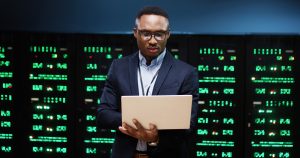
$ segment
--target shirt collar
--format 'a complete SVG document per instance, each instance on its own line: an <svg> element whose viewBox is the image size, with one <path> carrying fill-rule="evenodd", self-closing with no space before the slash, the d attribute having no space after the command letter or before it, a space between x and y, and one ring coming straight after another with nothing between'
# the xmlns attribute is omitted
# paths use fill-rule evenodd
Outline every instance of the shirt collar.
<svg viewBox="0 0 300 158"><path fill-rule="evenodd" d="M151 64L148 66L146 64L146 58L142 55L140 51L139 52L139 61L140 65L148 67L150 67L157 66L161 64L166 53L166 47L163 52L161 54L151 61Z"/></svg>

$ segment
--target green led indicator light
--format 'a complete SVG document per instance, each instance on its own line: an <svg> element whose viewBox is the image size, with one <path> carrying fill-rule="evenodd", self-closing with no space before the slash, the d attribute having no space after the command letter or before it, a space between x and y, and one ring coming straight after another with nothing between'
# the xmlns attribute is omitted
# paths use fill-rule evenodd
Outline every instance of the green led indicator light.
<svg viewBox="0 0 300 158"><path fill-rule="evenodd" d="M290 61L294 61L294 59L295 61L294 56L289 56L288 60Z"/></svg>
<svg viewBox="0 0 300 158"><path fill-rule="evenodd" d="M228 71L234 72L235 70L234 66L232 65L224 65L224 68L223 69L225 72Z"/></svg>
<svg viewBox="0 0 300 158"><path fill-rule="evenodd" d="M234 94L234 89L230 88L224 88L223 91L224 94Z"/></svg>
<svg viewBox="0 0 300 158"><path fill-rule="evenodd" d="M5 53L5 48L0 46L0 53ZM0 54L0 56L1 56L1 55Z"/></svg>
<svg viewBox="0 0 300 158"><path fill-rule="evenodd" d="M49 127L47 127L46 130L48 132L53 132L53 128Z"/></svg>
<svg viewBox="0 0 300 158"><path fill-rule="evenodd" d="M87 81L105 81L107 77L107 75L93 75L90 77L85 77L84 80Z"/></svg>
<svg viewBox="0 0 300 158"><path fill-rule="evenodd" d="M44 118L43 114L33 114L33 120L43 120Z"/></svg>
<svg viewBox="0 0 300 158"><path fill-rule="evenodd" d="M57 54L51 54L51 58L55 59L59 57L58 56Z"/></svg>
<svg viewBox="0 0 300 158"><path fill-rule="evenodd" d="M64 115L57 114L56 116L57 120L60 120L67 121L67 115L64 114Z"/></svg>
<svg viewBox="0 0 300 158"><path fill-rule="evenodd" d="M2 121L0 122L1 126L1 127L5 128L9 128L12 127L11 122L9 121Z"/></svg>
<svg viewBox="0 0 300 158"><path fill-rule="evenodd" d="M235 77L203 77L203 79L199 79L199 82L202 83L235 83L236 81L235 82Z"/></svg>
<svg viewBox="0 0 300 158"><path fill-rule="evenodd" d="M233 130L222 130L222 135L228 135L233 136Z"/></svg>
<svg viewBox="0 0 300 158"><path fill-rule="evenodd" d="M87 126L86 131L92 133L93 132L97 132L97 127L95 126Z"/></svg>
<svg viewBox="0 0 300 158"><path fill-rule="evenodd" d="M175 59L179 59L179 55L177 54L175 54L174 57Z"/></svg>
<svg viewBox="0 0 300 158"><path fill-rule="evenodd" d="M208 135L208 130L206 129L198 129L197 132L198 135Z"/></svg>
<svg viewBox="0 0 300 158"><path fill-rule="evenodd" d="M266 89L264 88L255 88L255 93L258 94L266 94Z"/></svg>
<svg viewBox="0 0 300 158"><path fill-rule="evenodd" d="M5 153L9 153L12 152L12 147L11 146L7 146L1 145L0 148L1 146L1 151Z"/></svg>
<svg viewBox="0 0 300 158"><path fill-rule="evenodd" d="M5 54L0 52L0 59L4 59L5 58ZM1 47L0 50L1 52Z"/></svg>
<svg viewBox="0 0 300 158"><path fill-rule="evenodd" d="M0 112L0 116L3 117L11 117L11 111L9 110L1 110Z"/></svg>
<svg viewBox="0 0 300 158"><path fill-rule="evenodd" d="M66 98L64 97L44 97L43 100L44 103L66 103Z"/></svg>
<svg viewBox="0 0 300 158"><path fill-rule="evenodd" d="M58 85L56 87L58 92L59 91L67 91L67 89L68 89L66 85Z"/></svg>
<svg viewBox="0 0 300 158"><path fill-rule="evenodd" d="M39 152L43 152L43 147L32 147L32 152L35 153Z"/></svg>
<svg viewBox="0 0 300 158"><path fill-rule="evenodd" d="M0 61L0 67L4 66L9 67L10 65L10 61Z"/></svg>
<svg viewBox="0 0 300 158"><path fill-rule="evenodd" d="M12 83L2 83L2 87L3 89L7 89L12 88Z"/></svg>
<svg viewBox="0 0 300 158"><path fill-rule="evenodd" d="M277 135L276 134L275 132L269 132L268 135L269 137L273 137Z"/></svg>
<svg viewBox="0 0 300 158"><path fill-rule="evenodd" d="M257 142L252 141L251 143L252 147L269 147L284 148L293 148L293 142L283 142L277 141L279 142L271 141L260 141L256 143Z"/></svg>
<svg viewBox="0 0 300 158"><path fill-rule="evenodd" d="M208 55L222 55L223 54L223 50L222 49L214 48L200 48L199 50L199 54Z"/></svg>
<svg viewBox="0 0 300 158"><path fill-rule="evenodd" d="M203 141L195 144L198 146L209 146L207 147L211 146L224 147L234 147L234 142L232 141L215 141L205 140L201 140Z"/></svg>
<svg viewBox="0 0 300 158"><path fill-rule="evenodd" d="M280 136L286 137L290 137L291 135L291 134L290 130L280 130Z"/></svg>
<svg viewBox="0 0 300 158"><path fill-rule="evenodd" d="M37 105L36 108L38 110L50 110L50 106L44 105Z"/></svg>
<svg viewBox="0 0 300 158"><path fill-rule="evenodd" d="M256 79L255 77L251 77L252 82L255 83L282 83L286 84L295 83L294 78L290 77L261 77L261 79Z"/></svg>
<svg viewBox="0 0 300 158"><path fill-rule="evenodd" d="M209 93L209 89L207 88L199 88L199 94L208 94Z"/></svg>
<svg viewBox="0 0 300 158"><path fill-rule="evenodd" d="M198 123L201 124L208 124L208 118L198 118Z"/></svg>
<svg viewBox="0 0 300 158"><path fill-rule="evenodd" d="M95 148L86 148L86 152L85 150L86 154L96 154L97 153L97 149Z"/></svg>
<svg viewBox="0 0 300 158"><path fill-rule="evenodd" d="M36 136L38 137L29 136L29 141L32 142L53 142L62 143L66 143L68 141L66 137L62 137L48 136Z"/></svg>
<svg viewBox="0 0 300 158"><path fill-rule="evenodd" d="M204 109L200 112L207 113L215 113L217 111L214 109Z"/></svg>
<svg viewBox="0 0 300 158"><path fill-rule="evenodd" d="M43 52L49 53L47 52L53 53L57 52L57 48L52 46L31 46L30 48L30 52L35 52L33 53L40 52L45 53Z"/></svg>
<svg viewBox="0 0 300 158"><path fill-rule="evenodd" d="M86 68L87 70L92 69L93 70L97 70L97 64L93 63L95 64L89 63L91 64L87 64Z"/></svg>
<svg viewBox="0 0 300 158"><path fill-rule="evenodd" d="M12 101L12 95L8 94L0 94L0 101Z"/></svg>
<svg viewBox="0 0 300 158"><path fill-rule="evenodd" d="M30 74L29 77L30 80L68 80L68 75L54 74L38 74L36 77L34 74Z"/></svg>
<svg viewBox="0 0 300 158"><path fill-rule="evenodd" d="M108 53L112 51L112 48L110 47L105 47L99 46L101 47L97 46L87 46L89 47L84 47L83 49L85 53L104 53L108 52Z"/></svg>
<svg viewBox="0 0 300 158"><path fill-rule="evenodd" d="M118 59L122 58L124 56L122 54L118 54Z"/></svg>
<svg viewBox="0 0 300 158"><path fill-rule="evenodd" d="M262 48L256 48L254 49L253 50L253 54L256 55L281 55L282 53L282 49L276 49Z"/></svg>
<svg viewBox="0 0 300 158"><path fill-rule="evenodd" d="M265 124L266 122L265 118L255 118L255 121L254 119L255 124Z"/></svg>
<svg viewBox="0 0 300 158"><path fill-rule="evenodd" d="M207 152L201 151L197 151L196 156L199 157L205 157L206 158L208 156Z"/></svg>
<svg viewBox="0 0 300 158"><path fill-rule="evenodd" d="M266 71L266 66L262 66L258 65L255 67L255 71L258 72Z"/></svg>
<svg viewBox="0 0 300 158"><path fill-rule="evenodd" d="M112 59L112 55L110 54L106 54L106 59Z"/></svg>
<svg viewBox="0 0 300 158"><path fill-rule="evenodd" d="M41 125L33 125L32 128L33 131L42 131L43 130L43 126Z"/></svg>
<svg viewBox="0 0 300 158"><path fill-rule="evenodd" d="M282 61L282 56L276 56L276 60L278 61Z"/></svg>
<svg viewBox="0 0 300 158"><path fill-rule="evenodd" d="M234 56L230 56L230 61L236 61L236 58L238 57Z"/></svg>
<svg viewBox="0 0 300 158"><path fill-rule="evenodd" d="M234 119L232 118L223 118L223 124L234 124Z"/></svg>
<svg viewBox="0 0 300 158"><path fill-rule="evenodd" d="M265 153L264 152L260 153L258 152L254 152L253 157L256 158L265 158Z"/></svg>
<svg viewBox="0 0 300 158"><path fill-rule="evenodd" d="M96 116L92 115L86 115L86 121L95 121L96 120Z"/></svg>
<svg viewBox="0 0 300 158"><path fill-rule="evenodd" d="M209 71L209 66L207 65L198 65L198 71L204 72L205 71Z"/></svg>
<svg viewBox="0 0 300 158"><path fill-rule="evenodd" d="M68 58L68 54L63 54L63 58L66 59Z"/></svg>
<svg viewBox="0 0 300 158"><path fill-rule="evenodd" d="M281 71L286 72L287 71L288 72L292 72L292 66L282 66L280 67Z"/></svg>
<svg viewBox="0 0 300 158"><path fill-rule="evenodd" d="M233 156L232 152L222 152L222 156L220 157L225 158L233 158Z"/></svg>
<svg viewBox="0 0 300 158"><path fill-rule="evenodd" d="M67 127L65 126L57 126L56 129L57 132L66 132L67 131Z"/></svg>
<svg viewBox="0 0 300 158"><path fill-rule="evenodd" d="M35 91L42 91L43 89L43 85L32 85L32 90Z"/></svg>
<svg viewBox="0 0 300 158"><path fill-rule="evenodd" d="M9 140L13 139L13 134L5 133L0 133L0 140Z"/></svg>
<svg viewBox="0 0 300 158"><path fill-rule="evenodd" d="M110 144L114 143L114 138L91 138L91 140L84 140L85 143L89 143L102 144Z"/></svg>
<svg viewBox="0 0 300 158"><path fill-rule="evenodd" d="M35 69L43 68L43 63L32 63L32 68Z"/></svg>
<svg viewBox="0 0 300 158"><path fill-rule="evenodd" d="M67 69L68 68L67 63L57 63L57 68L60 69Z"/></svg>
<svg viewBox="0 0 300 158"><path fill-rule="evenodd" d="M280 118L279 123L279 124L283 124L290 125L291 124L291 120L289 118L283 119L285 118Z"/></svg>
<svg viewBox="0 0 300 158"><path fill-rule="evenodd" d="M54 116L53 118L53 115L48 115L46 118L49 120L53 120Z"/></svg>
<svg viewBox="0 0 300 158"><path fill-rule="evenodd" d="M11 72L0 72L0 78L12 78L13 77L13 73Z"/></svg>
<svg viewBox="0 0 300 158"><path fill-rule="evenodd" d="M265 135L265 131L263 130L254 130L254 135L258 136L262 136Z"/></svg>
<svg viewBox="0 0 300 158"><path fill-rule="evenodd" d="M56 149L56 153L65 153L63 154L67 153L67 148L65 148L57 147Z"/></svg>
<svg viewBox="0 0 300 158"><path fill-rule="evenodd" d="M234 105L232 101L222 100L210 100L209 102L209 106L226 107L224 106L229 107L233 107Z"/></svg>

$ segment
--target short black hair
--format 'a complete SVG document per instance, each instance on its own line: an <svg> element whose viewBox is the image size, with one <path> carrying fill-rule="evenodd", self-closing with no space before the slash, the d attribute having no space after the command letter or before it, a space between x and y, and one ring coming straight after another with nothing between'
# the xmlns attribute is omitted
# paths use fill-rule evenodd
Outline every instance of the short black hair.
<svg viewBox="0 0 300 158"><path fill-rule="evenodd" d="M167 19L169 19L169 17L166 11L165 11L161 8L157 6L145 6L147 7L143 7L138 13L136 17L138 19L140 19L142 15L159 15L165 17Z"/></svg>

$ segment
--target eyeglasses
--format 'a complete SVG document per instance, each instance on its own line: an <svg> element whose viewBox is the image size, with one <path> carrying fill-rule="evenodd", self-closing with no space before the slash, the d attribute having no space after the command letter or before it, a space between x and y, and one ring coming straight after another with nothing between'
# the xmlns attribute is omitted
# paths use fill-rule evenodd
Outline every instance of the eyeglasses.
<svg viewBox="0 0 300 158"><path fill-rule="evenodd" d="M142 30L135 29L138 31L138 32L140 36L143 40L147 41L151 40L151 39L154 35L154 39L158 41L162 41L165 40L166 36L168 32L169 31L161 31L153 32Z"/></svg>

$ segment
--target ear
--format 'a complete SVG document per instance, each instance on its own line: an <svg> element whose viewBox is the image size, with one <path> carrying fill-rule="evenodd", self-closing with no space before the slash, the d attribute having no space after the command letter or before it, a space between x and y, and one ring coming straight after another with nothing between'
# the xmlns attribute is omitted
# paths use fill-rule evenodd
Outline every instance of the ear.
<svg viewBox="0 0 300 158"><path fill-rule="evenodd" d="M170 32L169 30L166 36L166 37L168 40L171 34L170 33Z"/></svg>
<svg viewBox="0 0 300 158"><path fill-rule="evenodd" d="M135 38L139 37L138 36L138 33L136 28L133 28L133 33Z"/></svg>

